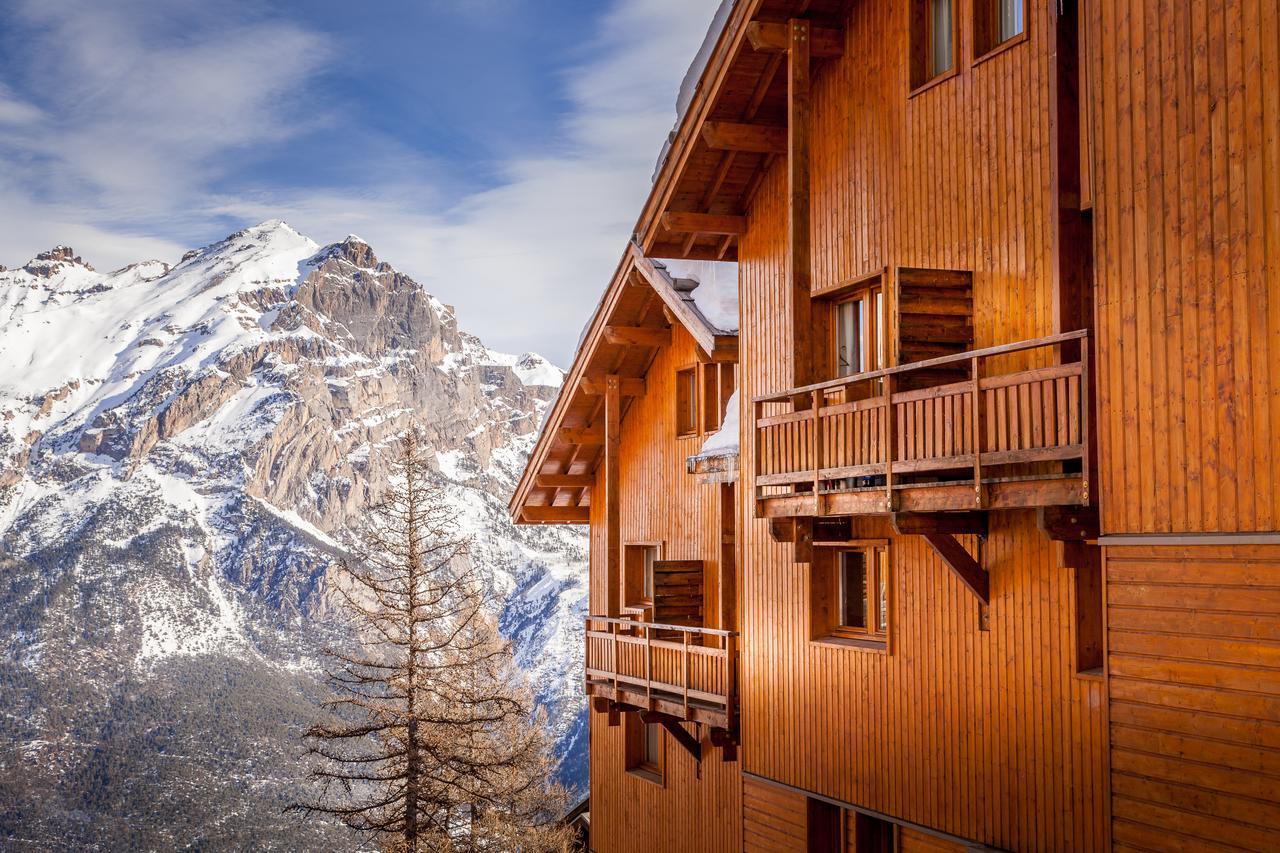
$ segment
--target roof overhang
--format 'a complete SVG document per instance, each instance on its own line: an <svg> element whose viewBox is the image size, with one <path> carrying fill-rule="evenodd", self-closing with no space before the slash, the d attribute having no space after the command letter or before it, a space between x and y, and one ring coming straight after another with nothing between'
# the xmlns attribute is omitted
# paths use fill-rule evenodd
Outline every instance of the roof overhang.
<svg viewBox="0 0 1280 853"><path fill-rule="evenodd" d="M508 508L517 523L586 523L589 515L591 485L603 453L603 389L606 376L620 376L623 419L633 400L644 395L647 372L660 349L669 342L673 323L690 333L704 361L737 361L737 335L714 328L662 267L649 259L632 243L622 257L609 286L590 321L564 384L545 421Z"/></svg>

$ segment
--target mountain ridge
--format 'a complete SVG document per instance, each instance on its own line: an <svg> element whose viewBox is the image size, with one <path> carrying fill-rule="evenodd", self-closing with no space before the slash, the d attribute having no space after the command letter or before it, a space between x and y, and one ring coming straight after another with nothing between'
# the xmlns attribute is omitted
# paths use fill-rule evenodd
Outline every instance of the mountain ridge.
<svg viewBox="0 0 1280 853"><path fill-rule="evenodd" d="M0 836L18 820L35 827L89 814L83 838L163 847L166 829L153 825L141 842L126 825L129 813L80 754L89 748L134 769L119 785L150 779L151 799L189 809L196 791L240 818L219 820L226 841L257 821L270 838L286 831L276 811L290 786L290 742L318 691L316 650L346 630L326 600L327 568L349 525L378 493L396 437L417 422L434 452L437 476L473 536L472 555L501 602L500 623L549 712L567 782L585 781L585 714L579 688L586 549L580 530L513 527L504 504L564 373L536 354L499 354L459 327L454 311L353 236L322 247L279 220L268 220L184 255L177 265L149 260L101 274L65 246L41 253L21 269L0 271L0 623L8 638L0 664L0 693L18 712L0 724L0 775L27 770L17 789L0 786ZM154 716L175 695L188 696L191 722L258 718L246 691L260 687L289 718L263 723L264 743L245 725L238 741L196 763L186 796L170 788L129 738L171 726L174 739L201 756L198 729ZM253 794L223 799L228 772ZM82 718L47 709L52 697ZM109 801L115 810L108 821L97 807ZM220 694L203 682L236 686ZM332 827L324 843L346 837Z"/></svg>

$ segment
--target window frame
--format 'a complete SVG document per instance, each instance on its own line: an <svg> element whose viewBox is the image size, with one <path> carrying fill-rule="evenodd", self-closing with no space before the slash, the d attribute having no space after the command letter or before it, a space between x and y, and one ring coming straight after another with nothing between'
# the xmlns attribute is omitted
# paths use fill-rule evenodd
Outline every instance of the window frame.
<svg viewBox="0 0 1280 853"><path fill-rule="evenodd" d="M664 541L628 541L623 543L623 577L621 581L623 586L621 599L624 609L640 612L653 608L652 586L653 578L652 572L653 564L663 559ZM636 560L636 551L652 552L653 558L646 563L642 563L643 568L637 584L632 575ZM649 583L649 596L645 594L645 580Z"/></svg>
<svg viewBox="0 0 1280 853"><path fill-rule="evenodd" d="M863 368L848 376L887 366L886 339L885 328L886 322L884 314L886 305L883 285L878 277L862 286L845 290L829 299L829 312L830 356L827 368L831 379L843 378L839 373L840 328L839 324L841 307L859 301L865 302L862 316L865 320L866 334L862 335L860 330L860 351L859 358Z"/></svg>
<svg viewBox="0 0 1280 853"><path fill-rule="evenodd" d="M664 786L665 778L666 733L659 723L646 724L636 713L626 713L624 725L624 765L627 774L659 786ZM656 760L650 760L649 750L649 735L656 730L657 737L656 747L657 751Z"/></svg>
<svg viewBox="0 0 1280 853"><path fill-rule="evenodd" d="M701 394L698 365L677 368L675 372L675 433L677 438L691 438L699 435L700 419L700 411L699 398ZM686 413L684 394L687 388L688 411Z"/></svg>
<svg viewBox="0 0 1280 853"><path fill-rule="evenodd" d="M932 14L932 5L935 0L912 0L909 9L908 55L909 97L914 96L958 74L960 66L959 22L961 7L959 0L949 0L951 5L950 48L951 63L947 69L934 73L931 67L934 41Z"/></svg>
<svg viewBox="0 0 1280 853"><path fill-rule="evenodd" d="M1022 31L1000 41L998 32L999 14L998 5L1002 0L974 0L973 19L974 58L971 65L976 66L1009 49L1028 40L1028 18L1029 8L1026 0L1016 0L1022 4Z"/></svg>
<svg viewBox="0 0 1280 853"><path fill-rule="evenodd" d="M836 543L814 543L814 553L810 568L810 634L813 642L848 646L887 653L890 649L894 625L894 574L891 543L886 539L862 539ZM883 606L879 596L867 595L867 602L874 605L866 615L867 627L844 624L842 587L844 573L843 554L852 552L862 553L869 578L867 585L872 590L879 589L883 582Z"/></svg>

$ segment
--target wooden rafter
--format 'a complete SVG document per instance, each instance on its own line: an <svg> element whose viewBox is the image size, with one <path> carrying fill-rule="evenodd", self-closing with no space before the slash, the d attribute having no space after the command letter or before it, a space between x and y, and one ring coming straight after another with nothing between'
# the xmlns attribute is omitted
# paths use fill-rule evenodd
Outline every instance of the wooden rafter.
<svg viewBox="0 0 1280 853"><path fill-rule="evenodd" d="M594 483L594 475L588 474L539 474L535 479L535 486L539 488L573 488L577 489L590 488Z"/></svg>
<svg viewBox="0 0 1280 853"><path fill-rule="evenodd" d="M646 381L642 378L620 378L620 393L622 397L643 397L646 392ZM584 376L578 384L578 391L585 395L603 397L605 392L604 377Z"/></svg>
<svg viewBox="0 0 1280 853"><path fill-rule="evenodd" d="M703 139L710 148L717 150L772 154L787 154L787 128L779 126L720 121L709 121L704 124L702 131Z"/></svg>
<svg viewBox="0 0 1280 853"><path fill-rule="evenodd" d="M602 443L605 437L604 429L600 426L591 426L583 428L561 428L558 432L557 437L566 443L584 445L598 445Z"/></svg>
<svg viewBox="0 0 1280 853"><path fill-rule="evenodd" d="M688 212L667 212L663 218L663 225L670 231L680 233L718 235L741 235L747 231L747 220L745 216L737 215Z"/></svg>
<svg viewBox="0 0 1280 853"><path fill-rule="evenodd" d="M784 53L790 49L790 39L787 25L782 23L758 22L747 25L747 37L753 49L760 52ZM811 31L811 39L810 56L815 59L829 59L844 56L844 33L841 29L826 27L813 27Z"/></svg>
<svg viewBox="0 0 1280 853"><path fill-rule="evenodd" d="M604 328L603 338L606 342L617 345L654 347L669 346L671 338L670 328L657 328L613 325L609 325Z"/></svg>
<svg viewBox="0 0 1280 853"><path fill-rule="evenodd" d="M590 508L579 506L526 506L521 509L521 514L524 520L531 523L546 522L587 524L590 519Z"/></svg>

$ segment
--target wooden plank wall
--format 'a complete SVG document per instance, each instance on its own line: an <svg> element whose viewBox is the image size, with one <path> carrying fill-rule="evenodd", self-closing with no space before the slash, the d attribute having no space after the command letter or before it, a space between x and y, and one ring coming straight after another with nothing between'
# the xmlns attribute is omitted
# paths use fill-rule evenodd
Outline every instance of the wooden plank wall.
<svg viewBox="0 0 1280 853"><path fill-rule="evenodd" d="M983 562L991 572L990 632L979 630L976 601L919 538L894 536L883 521L860 522L862 536L892 538L893 630L891 654L812 644L807 633L807 567L793 563L791 546L776 544L745 502L743 527L744 695L744 770L967 838L1016 850L1100 850L1106 845L1104 684L1072 674L1071 575L1061 564L1057 547L1037 531L1031 512L993 513ZM1028 40L974 67L967 4L961 4L960 74L912 99L907 99L906 3L870 0L855 5L847 25L845 58L818 67L814 77L813 197L815 289L895 265L974 270L975 344L985 346L1050 334L1053 322L1048 72L1052 40L1047 4L1028 3ZM744 397L785 390L790 357L785 294L785 174L777 165L760 185L740 247ZM752 459L750 425L744 421L743 460ZM742 493L754 493L748 469Z"/></svg>
<svg viewBox="0 0 1280 853"><path fill-rule="evenodd" d="M1280 531L1280 501L1273 478L1280 460L1280 246L1280 2L1276 0L1139 0L1117 3L1088 2L1091 89L1087 102L1092 121L1100 412L1103 532Z"/></svg>
<svg viewBox="0 0 1280 853"><path fill-rule="evenodd" d="M693 759L664 734L666 778L663 787L625 772L624 726L608 727L606 715L590 714L590 768L593 852L598 853L641 853L645 851L738 851L741 846L741 776L739 763L724 763L721 750L704 743L701 776ZM672 344L661 351L649 369L645 396L636 400L623 420L620 449L622 542L661 542L663 560L704 560L706 604L703 609L713 623L718 612L716 579L720 558L719 488L698 483L696 477L685 472L685 458L699 450L702 437L676 439L674 371L696 363L695 344L681 326L673 327ZM592 501L590 601L593 613L602 612L606 599L601 568L604 564L603 505Z"/></svg>
<svg viewBox="0 0 1280 853"><path fill-rule="evenodd" d="M1280 835L1280 546L1197 547L1113 547L1107 549L1108 628L1113 834L1118 850L1274 850Z"/></svg>
<svg viewBox="0 0 1280 853"><path fill-rule="evenodd" d="M742 784L743 853L808 853L807 797L758 780L744 778Z"/></svg>

